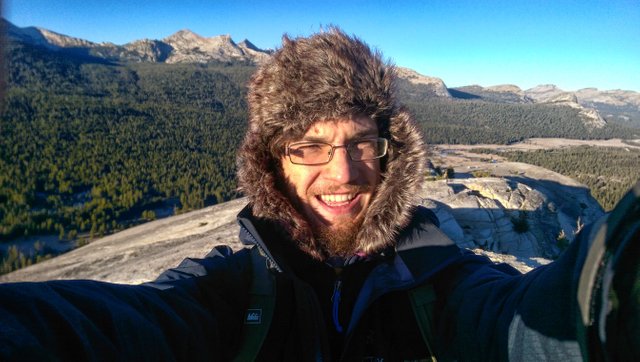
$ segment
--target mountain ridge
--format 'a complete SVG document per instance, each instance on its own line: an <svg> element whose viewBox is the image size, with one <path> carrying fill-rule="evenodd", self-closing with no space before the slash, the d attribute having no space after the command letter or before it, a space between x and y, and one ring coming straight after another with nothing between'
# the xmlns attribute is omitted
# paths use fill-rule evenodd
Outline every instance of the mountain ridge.
<svg viewBox="0 0 640 362"><path fill-rule="evenodd" d="M5 29L9 39L25 42L55 50L85 49L89 55L100 57L111 61L185 63L205 63L213 61L238 61L258 64L268 58L273 51L260 49L246 39L237 45L228 34L209 37L204 37L187 29L182 29L163 39L140 39L121 45L108 42L97 43L37 27L31 27L19 28L2 17L2 25Z"/></svg>
<svg viewBox="0 0 640 362"><path fill-rule="evenodd" d="M231 62L236 61L259 64L269 58L273 53L272 49L260 49L247 39L236 44L229 34L206 37L200 35L188 29L182 29L162 39L140 39L121 45L108 42L97 43L34 26L19 28L2 17L2 24L11 39L60 50L84 48L91 55L112 61L184 63L205 63L213 61ZM398 73L400 77L430 92L436 97L449 98L468 97L500 102L527 103L531 102L563 104L580 109L586 119L596 128L604 126L605 118L617 118L623 121L638 118L640 114L640 93L629 90L599 90L595 88L583 88L576 91L565 91L552 84L544 84L525 90L515 85L508 84L485 87L475 85L453 88L448 88L442 79L421 74L409 68L398 67ZM483 97L474 91L502 94L502 97ZM604 113L609 117L601 117L600 112Z"/></svg>
<svg viewBox="0 0 640 362"><path fill-rule="evenodd" d="M620 90L607 90L601 91L596 88L584 88L577 91L566 91L553 84L543 84L524 90L515 85L508 84L485 87L477 85L466 86L449 89L454 98L477 100L500 103L530 103L560 105L577 109L585 121L586 125L591 128L603 128L609 120L613 120L624 123L633 120L640 120L640 93L632 91Z"/></svg>

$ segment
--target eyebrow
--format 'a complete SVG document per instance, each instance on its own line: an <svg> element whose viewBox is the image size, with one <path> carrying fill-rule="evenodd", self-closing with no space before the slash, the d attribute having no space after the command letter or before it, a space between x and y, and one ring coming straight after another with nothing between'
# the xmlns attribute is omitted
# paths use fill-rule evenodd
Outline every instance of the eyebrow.
<svg viewBox="0 0 640 362"><path fill-rule="evenodd" d="M358 132L351 137L349 138L348 142L355 139L371 137L377 137L378 135L378 130L376 129L367 129ZM304 142L316 142L327 143L326 139L325 139L321 137L313 136L306 136L308 137L304 137L299 141Z"/></svg>

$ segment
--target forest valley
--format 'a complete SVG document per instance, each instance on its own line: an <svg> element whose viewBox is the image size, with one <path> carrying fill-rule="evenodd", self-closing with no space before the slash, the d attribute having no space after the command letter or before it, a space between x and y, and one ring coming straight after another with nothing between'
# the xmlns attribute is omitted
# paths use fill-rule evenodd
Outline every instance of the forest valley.
<svg viewBox="0 0 640 362"><path fill-rule="evenodd" d="M235 177L235 153L246 128L246 85L256 67L248 63L175 64L141 63L115 63L80 54L72 55L14 42L5 47L7 88L0 106L0 240L4 246L0 272L7 272L59 252L40 242L27 253L9 245L16 240L39 240L40 235L71 241L79 245L97 237L149 220L197 209L239 197ZM533 137L555 137L593 139L633 137L640 134L639 129L611 122L601 129L591 129L582 122L576 109L556 105L495 103L433 97L409 82L399 82L400 100L409 107L422 127L428 143L510 143ZM624 191L640 177L640 154L633 152L584 148L566 151L515 154L508 156L518 161L535 163L575 178L587 184L605 209L610 209Z"/></svg>

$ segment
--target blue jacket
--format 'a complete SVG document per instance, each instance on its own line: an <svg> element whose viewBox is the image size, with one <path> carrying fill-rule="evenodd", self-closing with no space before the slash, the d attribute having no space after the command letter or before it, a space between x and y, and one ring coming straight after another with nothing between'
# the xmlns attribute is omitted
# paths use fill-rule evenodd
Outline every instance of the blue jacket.
<svg viewBox="0 0 640 362"><path fill-rule="evenodd" d="M397 247L374 257L356 258L331 265L310 263L264 222L252 216L248 207L238 215L241 241L260 251L263 263L255 263L248 248L232 254L229 248L218 247L203 259L187 259L178 267L165 272L155 282L137 286L119 285L90 281L56 281L0 285L0 360L25 360L47 357L64 360L230 360L239 353L254 268L269 274L275 279L276 299L272 325L258 354L258 359L297 360L376 359L401 360L425 358L428 353L410 309L407 292L424 284L433 285L435 295L432 348L439 360L580 360L575 331L574 289L576 261L583 258L585 245L578 241L557 261L523 275L503 264L494 264L485 258L460 249L441 236L434 214L420 208L398 238ZM336 306L336 282L338 278L341 294Z"/></svg>

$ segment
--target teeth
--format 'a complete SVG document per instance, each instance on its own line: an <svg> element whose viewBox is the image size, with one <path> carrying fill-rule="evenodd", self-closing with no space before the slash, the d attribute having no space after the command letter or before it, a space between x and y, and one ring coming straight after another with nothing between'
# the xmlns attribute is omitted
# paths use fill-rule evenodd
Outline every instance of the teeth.
<svg viewBox="0 0 640 362"><path fill-rule="evenodd" d="M320 200L326 203L343 203L348 202L354 199L356 195L354 194L330 194L328 195L319 195Z"/></svg>

